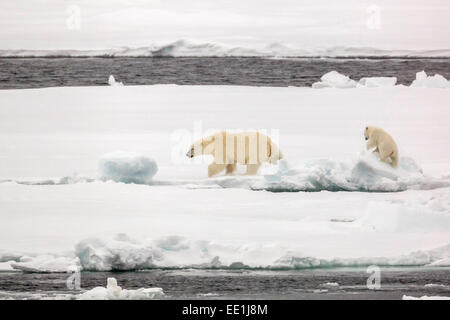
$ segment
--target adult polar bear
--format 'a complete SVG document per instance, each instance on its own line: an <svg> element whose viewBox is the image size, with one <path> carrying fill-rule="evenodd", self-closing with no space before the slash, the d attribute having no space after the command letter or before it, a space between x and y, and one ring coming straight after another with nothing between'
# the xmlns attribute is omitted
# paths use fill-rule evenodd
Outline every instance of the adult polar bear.
<svg viewBox="0 0 450 320"><path fill-rule="evenodd" d="M201 139L192 144L186 156L191 158L202 155L212 155L215 159L208 167L208 177L215 175L226 169L226 174L231 174L236 170L237 164L247 165L247 174L252 175L256 174L259 168L263 162L268 162L274 164L280 159L282 159L282 155L278 148L269 137L258 132L251 132L231 133L223 131Z"/></svg>
<svg viewBox="0 0 450 320"><path fill-rule="evenodd" d="M379 152L380 160L389 164L394 167L398 167L398 149L396 144L393 138L385 131L383 129L371 126L365 128L364 136L367 143L366 147L368 151L369 150L375 147L374 152Z"/></svg>

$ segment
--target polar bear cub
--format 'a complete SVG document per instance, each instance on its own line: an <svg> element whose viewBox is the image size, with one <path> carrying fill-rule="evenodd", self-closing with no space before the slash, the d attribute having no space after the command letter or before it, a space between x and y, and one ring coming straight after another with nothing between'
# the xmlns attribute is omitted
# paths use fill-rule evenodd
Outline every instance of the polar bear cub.
<svg viewBox="0 0 450 320"><path fill-rule="evenodd" d="M278 148L269 137L258 132L252 132L230 133L223 131L201 139L192 144L186 156L192 158L201 155L212 155L215 159L208 167L208 177L218 174L225 169L227 174L231 174L236 170L237 164L247 165L247 169L246 173L250 175L255 175L263 162L268 162L274 164L283 157Z"/></svg>
<svg viewBox="0 0 450 320"><path fill-rule="evenodd" d="M398 149L396 144L393 138L385 131L383 129L371 126L365 128L364 136L367 143L366 147L368 151L369 150L375 147L374 152L378 153L381 161L388 163L393 167L398 167Z"/></svg>

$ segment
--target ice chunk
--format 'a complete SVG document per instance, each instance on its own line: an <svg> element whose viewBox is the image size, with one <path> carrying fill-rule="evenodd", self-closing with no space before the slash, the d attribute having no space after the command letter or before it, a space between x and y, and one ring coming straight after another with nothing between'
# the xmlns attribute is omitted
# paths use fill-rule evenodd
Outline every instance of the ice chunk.
<svg viewBox="0 0 450 320"><path fill-rule="evenodd" d="M417 87L438 88L450 88L450 81L449 81L444 77L442 75L436 74L433 76L427 76L426 72L425 71L421 71L421 72L416 73L416 79L412 82L411 87Z"/></svg>
<svg viewBox="0 0 450 320"><path fill-rule="evenodd" d="M153 288L143 288L132 290L123 289L117 284L117 280L111 277L107 279L107 287L96 287L83 293L76 296L76 299L83 300L143 300L160 298L164 298L164 293L162 289L157 287Z"/></svg>
<svg viewBox="0 0 450 320"><path fill-rule="evenodd" d="M351 79L347 76L339 73L340 72L335 71L331 71L323 75L320 82L313 83L312 87L315 88L324 88L328 87L335 88L352 88L356 87L357 83L353 80Z"/></svg>
<svg viewBox="0 0 450 320"><path fill-rule="evenodd" d="M99 163L99 171L102 180L111 180L118 182L142 184L146 184L150 183L153 177L157 172L158 168L156 162L152 159L140 154L129 152L117 151L112 153L106 154L102 157Z"/></svg>
<svg viewBox="0 0 450 320"><path fill-rule="evenodd" d="M121 82L116 82L116 81L113 75L110 75L108 79L108 84L111 86L123 86L123 83Z"/></svg>
<svg viewBox="0 0 450 320"><path fill-rule="evenodd" d="M396 77L365 77L360 79L358 83L358 87L387 87L392 87L396 85L397 79Z"/></svg>

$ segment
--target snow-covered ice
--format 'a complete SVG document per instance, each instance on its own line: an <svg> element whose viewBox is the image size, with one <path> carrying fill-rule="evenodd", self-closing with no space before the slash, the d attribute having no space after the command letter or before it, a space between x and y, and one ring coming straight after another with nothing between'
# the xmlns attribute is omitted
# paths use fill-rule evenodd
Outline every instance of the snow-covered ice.
<svg viewBox="0 0 450 320"><path fill-rule="evenodd" d="M152 159L138 153L132 152L117 151L103 155L99 162L99 173L102 180L111 180L116 182L133 183L143 184L150 183L153 177L157 172L158 168L156 162Z"/></svg>
<svg viewBox="0 0 450 320"><path fill-rule="evenodd" d="M402 86L348 89L272 88L225 86L190 86L156 85L152 86L126 86L115 91L108 87L56 88L0 91L0 268L36 272L64 272L76 266L86 270L130 270L160 267L227 268L308 268L315 267L385 265L446 266L450 255L450 151L447 147L450 134L448 123L450 91ZM184 156L191 142L210 132L221 129L240 130L265 130L276 139L286 158L277 165L264 165L257 176L223 176L207 179L208 157L195 161ZM399 146L400 166L394 170L366 151L363 130L366 125L377 125L391 133ZM115 150L123 150L122 154L110 154Z"/></svg>

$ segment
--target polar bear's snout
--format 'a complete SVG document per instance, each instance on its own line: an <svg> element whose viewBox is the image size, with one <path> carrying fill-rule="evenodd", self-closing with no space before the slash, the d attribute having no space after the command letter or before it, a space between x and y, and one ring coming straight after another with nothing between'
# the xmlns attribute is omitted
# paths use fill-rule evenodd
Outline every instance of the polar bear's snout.
<svg viewBox="0 0 450 320"><path fill-rule="evenodd" d="M192 149L190 149L186 154L187 157L192 158L194 157L194 150Z"/></svg>

